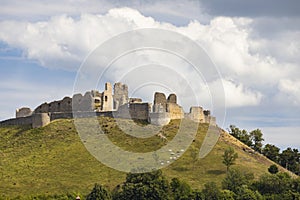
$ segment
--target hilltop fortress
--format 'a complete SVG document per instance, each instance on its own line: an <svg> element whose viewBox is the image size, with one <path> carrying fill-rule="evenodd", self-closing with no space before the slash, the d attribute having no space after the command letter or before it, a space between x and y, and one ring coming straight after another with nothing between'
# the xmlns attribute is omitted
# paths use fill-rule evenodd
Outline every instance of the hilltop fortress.
<svg viewBox="0 0 300 200"><path fill-rule="evenodd" d="M119 118L123 118L137 120L146 120L152 124L162 126L168 124L173 119L181 119L186 118L201 123L209 123L216 126L216 121L215 117L211 116L209 110L203 110L203 108L199 106L190 107L190 113L184 113L183 108L177 104L177 97L175 94L171 94L166 98L165 93L155 92L153 104L148 102L144 102L139 98L132 98L128 97L128 85L120 83L115 83L113 88L110 83L106 83L104 91L100 92L96 90L89 91L84 94L75 94L72 98L66 97L61 100L48 103L44 103L40 105L32 111L30 108L24 107L16 110L16 118L10 119L0 122L0 125L30 125L34 128L44 126L56 119L60 119L78 117L84 117L103 116Z"/></svg>

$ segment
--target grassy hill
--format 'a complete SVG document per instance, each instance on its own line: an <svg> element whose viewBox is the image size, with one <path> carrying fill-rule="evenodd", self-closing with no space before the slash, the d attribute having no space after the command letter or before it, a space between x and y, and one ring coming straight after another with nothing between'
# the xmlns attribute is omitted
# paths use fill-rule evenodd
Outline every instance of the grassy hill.
<svg viewBox="0 0 300 200"><path fill-rule="evenodd" d="M0 199L6 196L14 197L19 195L26 196L41 194L61 194L66 193L87 194L91 189L95 183L100 183L111 189L125 180L126 174L107 167L91 156L82 143L76 131L73 120L62 119L54 121L45 127L33 129L29 127L11 126L0 127ZM177 177L189 183L192 187L201 189L206 182L213 181L220 185L226 173L226 168L222 163L222 156L225 150L228 146L232 146L239 155L236 165L233 167L244 169L255 174L255 178L266 172L268 168L273 162L258 154L248 151L249 148L234 138L224 131L222 131L221 136L213 149L208 156L202 159L195 160L191 155L199 150L208 128L208 124L200 124L196 137L189 149L175 162L163 169L163 174L170 178ZM98 118L101 124L111 141L124 149L137 152L146 152L154 150L166 145L167 142L162 140L156 135L146 139L133 137L125 134L119 129L114 119L108 118ZM165 127L160 131L170 140L176 135L180 121L175 120ZM142 122L137 122L141 126L146 125Z"/></svg>

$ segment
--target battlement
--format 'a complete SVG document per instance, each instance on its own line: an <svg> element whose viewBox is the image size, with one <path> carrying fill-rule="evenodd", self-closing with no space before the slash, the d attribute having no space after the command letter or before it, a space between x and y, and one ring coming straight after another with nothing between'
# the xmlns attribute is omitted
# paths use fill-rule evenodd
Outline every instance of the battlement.
<svg viewBox="0 0 300 200"><path fill-rule="evenodd" d="M84 95L80 94L74 94L73 97L65 97L61 100L55 101L48 103L44 103L35 108L33 111L29 108L24 107L16 110L16 118L7 120L0 122L0 125L30 125L34 128L44 126L56 119L69 118L73 118L74 112L78 116L86 117L99 116L104 116L120 118L146 120L152 124L162 126L168 124L173 119L181 119L186 118L199 123L209 123L216 126L216 118L210 115L210 110L204 110L199 106L192 106L189 113L185 113L182 107L177 104L177 98L176 94L170 94L167 98L164 93L159 92L155 92L154 96L153 105L149 102L145 102L140 98L128 98L128 85L121 83L115 83L113 88L110 83L106 83L103 93L96 90L87 91Z"/></svg>

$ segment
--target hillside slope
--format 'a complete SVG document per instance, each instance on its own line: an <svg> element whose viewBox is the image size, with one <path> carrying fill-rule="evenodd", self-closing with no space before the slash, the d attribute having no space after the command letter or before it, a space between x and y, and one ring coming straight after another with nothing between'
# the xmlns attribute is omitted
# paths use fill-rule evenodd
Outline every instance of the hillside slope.
<svg viewBox="0 0 300 200"><path fill-rule="evenodd" d="M126 174L107 167L91 156L82 143L76 131L73 120L55 120L46 127L31 129L27 127L8 126L0 128L0 174L1 178L0 187L0 197L8 196L46 194L57 194L66 193L87 194L92 188L94 183L100 183L112 189L117 185L124 181ZM195 188L201 188L207 181L214 181L219 185L226 174L226 168L222 163L222 156L225 150L228 146L232 146L239 155L237 163L234 167L244 169L253 173L257 177L267 172L267 169L273 162L262 156L248 151L248 147L241 143L224 131L222 131L221 136L213 149L206 158L195 160L192 155L198 153L206 133L208 126L207 124L201 124L198 129L197 135L194 141L187 151L175 162L163 169L163 173L170 179L176 177L186 181ZM140 139L134 138L123 133L118 127L114 119L108 118L99 118L99 120L111 140L123 148L131 151L142 152L147 152L161 147L167 143L156 136L145 139ZM180 121L174 120L160 131L170 140L176 135ZM139 125L144 125L141 121Z"/></svg>

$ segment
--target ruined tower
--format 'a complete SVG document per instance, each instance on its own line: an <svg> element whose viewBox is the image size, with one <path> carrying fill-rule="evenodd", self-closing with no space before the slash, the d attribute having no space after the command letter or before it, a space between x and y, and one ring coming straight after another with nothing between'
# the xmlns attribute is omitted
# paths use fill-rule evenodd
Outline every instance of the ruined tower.
<svg viewBox="0 0 300 200"><path fill-rule="evenodd" d="M101 110L104 111L112 111L113 109L113 102L112 87L111 83L107 83L109 82L105 83L105 90L103 91L102 108Z"/></svg>
<svg viewBox="0 0 300 200"><path fill-rule="evenodd" d="M125 84L119 83L115 83L114 86L113 104L113 108L116 110L121 106L125 104L129 103L128 92L128 86Z"/></svg>

